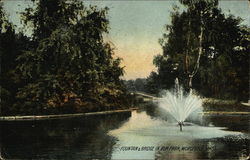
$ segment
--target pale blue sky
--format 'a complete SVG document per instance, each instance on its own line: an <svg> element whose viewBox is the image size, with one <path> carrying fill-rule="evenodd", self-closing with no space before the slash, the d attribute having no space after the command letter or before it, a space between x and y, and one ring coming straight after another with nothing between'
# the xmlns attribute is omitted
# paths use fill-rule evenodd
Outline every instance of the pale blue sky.
<svg viewBox="0 0 250 160"><path fill-rule="evenodd" d="M141 1L143 0L138 1L126 0L122 1L116 0L110 1L106 0L104 1L85 1L85 4L90 5L88 4L96 5L100 7L104 7L106 6L110 8L108 16L110 21L110 33L104 37L114 44L116 56L123 58L123 62L122 64L125 68L126 73L124 77L126 79L134 79L140 77L147 77L151 71L155 69L152 63L153 56L162 52L160 45L158 43L158 39L161 38L164 31L164 25L171 23L170 14L174 5L179 5L178 1L171 0L152 1L154 0ZM234 15L245 19L244 24L250 25L250 13L249 2L246 0L227 0L220 1L220 6L224 12L228 14L229 12ZM23 10L27 6L33 4L27 0L7 0L4 5L6 10L10 17L11 21L20 26L17 13L15 12Z"/></svg>

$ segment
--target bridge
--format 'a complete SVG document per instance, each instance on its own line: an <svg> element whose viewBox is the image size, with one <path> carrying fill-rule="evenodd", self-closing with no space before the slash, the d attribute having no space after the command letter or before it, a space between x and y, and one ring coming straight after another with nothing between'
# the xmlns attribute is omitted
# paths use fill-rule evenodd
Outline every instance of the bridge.
<svg viewBox="0 0 250 160"><path fill-rule="evenodd" d="M136 92L130 92L131 95L139 96L146 99L151 100L156 100L160 99L160 97L156 97L153 95L152 95L142 92L134 91Z"/></svg>

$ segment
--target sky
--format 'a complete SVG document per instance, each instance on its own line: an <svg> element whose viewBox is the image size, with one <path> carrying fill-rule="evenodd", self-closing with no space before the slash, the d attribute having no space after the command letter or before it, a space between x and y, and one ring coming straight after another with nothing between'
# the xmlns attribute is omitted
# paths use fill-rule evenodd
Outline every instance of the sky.
<svg viewBox="0 0 250 160"><path fill-rule="evenodd" d="M110 9L108 15L110 26L109 34L105 35L105 39L113 44L115 53L115 57L119 57L123 59L121 66L125 67L125 74L122 78L127 80L129 79L144 78L148 77L151 72L156 70L153 64L153 57L158 54L162 54L162 49L158 42L158 41L162 36L165 31L164 26L171 23L171 19L170 14L175 4L182 8L177 0L106 0L83 1L87 5L96 5L101 8L106 6ZM219 5L224 13L228 14L230 13L238 17L238 16L244 19L243 24L250 26L250 5L248 0L219 0ZM4 8L9 18L17 27L21 26L19 19L19 15L17 12L23 11L27 6L34 4L27 0L6 0L4 3Z"/></svg>

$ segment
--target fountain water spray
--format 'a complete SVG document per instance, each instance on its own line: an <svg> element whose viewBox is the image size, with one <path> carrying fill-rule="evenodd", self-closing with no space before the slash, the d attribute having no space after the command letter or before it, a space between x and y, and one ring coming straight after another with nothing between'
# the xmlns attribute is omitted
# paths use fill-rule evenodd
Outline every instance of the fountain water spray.
<svg viewBox="0 0 250 160"><path fill-rule="evenodd" d="M176 121L177 121L179 126L180 126L180 131L182 131L182 128L184 124L184 121L193 113L197 110L200 109L202 109L202 100L197 96L192 93L192 90L190 90L190 92L185 95L184 95L182 87L179 85L179 81L178 78L176 78L174 92L167 91L163 97L159 102L159 106L173 116Z"/></svg>

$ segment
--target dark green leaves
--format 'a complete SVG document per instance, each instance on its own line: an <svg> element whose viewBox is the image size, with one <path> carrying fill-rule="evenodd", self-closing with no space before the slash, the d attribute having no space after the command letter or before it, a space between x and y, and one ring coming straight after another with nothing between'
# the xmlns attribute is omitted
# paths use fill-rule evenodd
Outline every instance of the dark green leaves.
<svg viewBox="0 0 250 160"><path fill-rule="evenodd" d="M22 14L23 20L28 28L33 31L29 48L24 49L23 52L11 61L16 61L16 69L24 83L17 88L16 97L17 102L15 106L20 106L19 110L21 114L25 114L25 111L33 112L38 114L44 113L48 113L53 110L57 113L64 112L61 108L70 107L71 111L77 108L78 111L86 111L87 104L93 103L97 105L96 108L103 110L105 106L117 106L121 105L121 97L125 95L124 88L119 77L123 75L123 70L120 66L121 59L112 57L113 51L110 45L103 40L103 34L108 32L108 20L106 16L108 8L100 9L93 7L87 8L78 0L69 1L63 0L40 0L34 1L36 8L29 8Z"/></svg>

